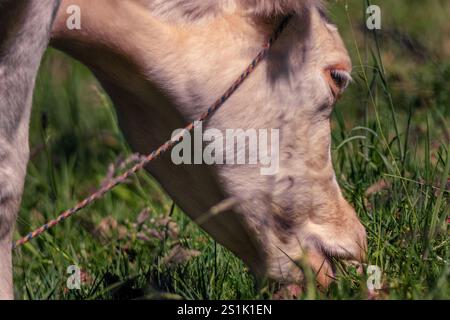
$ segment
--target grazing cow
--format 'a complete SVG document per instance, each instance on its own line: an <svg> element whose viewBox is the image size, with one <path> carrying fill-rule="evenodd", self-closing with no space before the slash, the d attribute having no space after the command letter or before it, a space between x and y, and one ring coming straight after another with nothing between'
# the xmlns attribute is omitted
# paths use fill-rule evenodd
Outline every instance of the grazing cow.
<svg viewBox="0 0 450 320"><path fill-rule="evenodd" d="M333 106L350 81L351 62L336 27L329 22L318 0L105 0L63 0L54 25L51 44L86 64L97 77L114 102L123 133L134 150L145 155L170 137L173 131L198 118L229 86L246 67L286 15L295 14L266 59L234 95L203 125L204 129L213 128L223 132L228 129L279 129L279 170L274 175L260 175L260 165L174 165L169 153L146 167L179 206L195 220L215 205L229 198L239 199L233 207L203 222L202 227L218 241L243 260L258 278L267 277L283 283L299 283L304 278L295 261L305 259L317 273L318 282L324 286L328 285L333 275L332 257L347 260L364 260L366 246L365 230L353 209L344 198L337 183L330 153L331 140L330 117ZM6 157L0 157L0 229L3 233L1 262L8 256L8 263L0 263L2 274L7 273L0 280L3 296L10 295L10 234L23 180L26 158L25 145L29 90L9 94L11 100L1 100L1 119L7 114L6 122L0 121L1 127L21 126L11 133L0 131L0 153L6 148ZM69 30L66 25L67 7L76 4L81 8L81 29ZM50 6L51 1L29 1L41 7ZM1 71L12 63L2 58ZM20 83L10 83L11 90L16 90ZM46 19L40 18L48 24L52 17L49 13ZM16 110L10 106L13 102L20 105ZM40 54L40 50L28 50L34 54ZM23 143L9 143L23 138ZM16 43L20 43L20 38L13 37ZM16 98L28 97L23 102Z"/></svg>

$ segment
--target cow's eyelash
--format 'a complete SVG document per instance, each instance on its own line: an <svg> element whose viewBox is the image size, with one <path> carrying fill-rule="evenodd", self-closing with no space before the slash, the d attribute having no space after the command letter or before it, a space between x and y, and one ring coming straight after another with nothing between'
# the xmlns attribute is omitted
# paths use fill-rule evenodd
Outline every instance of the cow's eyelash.
<svg viewBox="0 0 450 320"><path fill-rule="evenodd" d="M341 91L345 90L348 86L353 80L351 76L347 71L336 69L331 69L330 72L332 78L336 85Z"/></svg>

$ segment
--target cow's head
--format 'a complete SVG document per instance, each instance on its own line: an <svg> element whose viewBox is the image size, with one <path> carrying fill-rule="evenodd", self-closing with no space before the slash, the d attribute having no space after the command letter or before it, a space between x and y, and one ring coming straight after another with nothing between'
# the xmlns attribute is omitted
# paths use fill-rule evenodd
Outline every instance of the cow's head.
<svg viewBox="0 0 450 320"><path fill-rule="evenodd" d="M216 99L220 96L249 63L286 14L294 12L294 16L266 59L220 111L204 124L204 129L213 128L223 132L227 129L279 129L279 169L271 175L261 175L261 165L174 166L168 157L148 168L189 215L196 218L220 199L233 197L241 200L232 210L213 217L203 225L208 232L242 258L255 273L288 282L301 281L302 274L295 261L305 258L318 273L319 282L327 286L333 273L331 258L363 260L366 246L365 231L354 210L344 198L336 180L330 153L331 141L330 117L334 104L350 80L351 62L337 28L327 20L317 1L272 0L166 0L100 1L71 0L63 4L55 31L54 44L80 59L93 69L118 107L121 125L131 145L138 151L147 152L166 139L174 129L194 120ZM65 10L72 3L82 7L83 31L68 31L65 26Z"/></svg>

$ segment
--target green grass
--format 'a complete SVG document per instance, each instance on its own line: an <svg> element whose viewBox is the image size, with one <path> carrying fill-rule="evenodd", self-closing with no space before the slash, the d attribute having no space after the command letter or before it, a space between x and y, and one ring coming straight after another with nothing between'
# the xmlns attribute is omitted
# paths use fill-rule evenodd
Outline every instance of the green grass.
<svg viewBox="0 0 450 320"><path fill-rule="evenodd" d="M346 196L356 209L368 232L368 263L379 266L383 272L383 288L380 299L450 299L449 278L449 233L447 219L449 214L450 138L449 128L450 112L450 24L446 15L450 8L448 1L430 0L426 2L406 0L374 1L381 4L383 12L383 31L376 34L363 31L365 0L339 1L330 3L331 14L340 29L354 62L354 82L337 107L333 119L333 155L337 176ZM138 298L235 299L265 299L272 297L273 289L264 283L257 284L241 261L212 240L181 212L148 175L141 173L92 206L14 253L16 297L22 299L115 299ZM98 186L107 172L109 164L131 153L117 127L114 112L110 102L91 75L84 67L55 51L49 49L39 76L35 98L31 127L32 152L16 237L35 228L77 202ZM366 277L352 270L342 270L335 284L326 292L318 291L311 280L301 299L367 299ZM75 264L81 266L87 278L80 291L66 290L67 267ZM168 262L170 252L179 245L184 249L185 260ZM142 224L136 223L138 215L147 208L151 217ZM365 191L385 180L385 187L368 195Z"/></svg>

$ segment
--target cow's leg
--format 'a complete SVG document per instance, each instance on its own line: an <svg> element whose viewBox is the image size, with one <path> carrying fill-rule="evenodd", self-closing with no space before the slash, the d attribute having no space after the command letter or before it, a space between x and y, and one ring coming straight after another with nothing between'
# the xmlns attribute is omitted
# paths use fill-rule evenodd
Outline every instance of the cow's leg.
<svg viewBox="0 0 450 320"><path fill-rule="evenodd" d="M28 130L30 111L35 79L43 53L47 46L51 29L51 25L59 4L59 0L0 0L0 299L13 299L11 250L12 232L21 197L28 158Z"/></svg>

